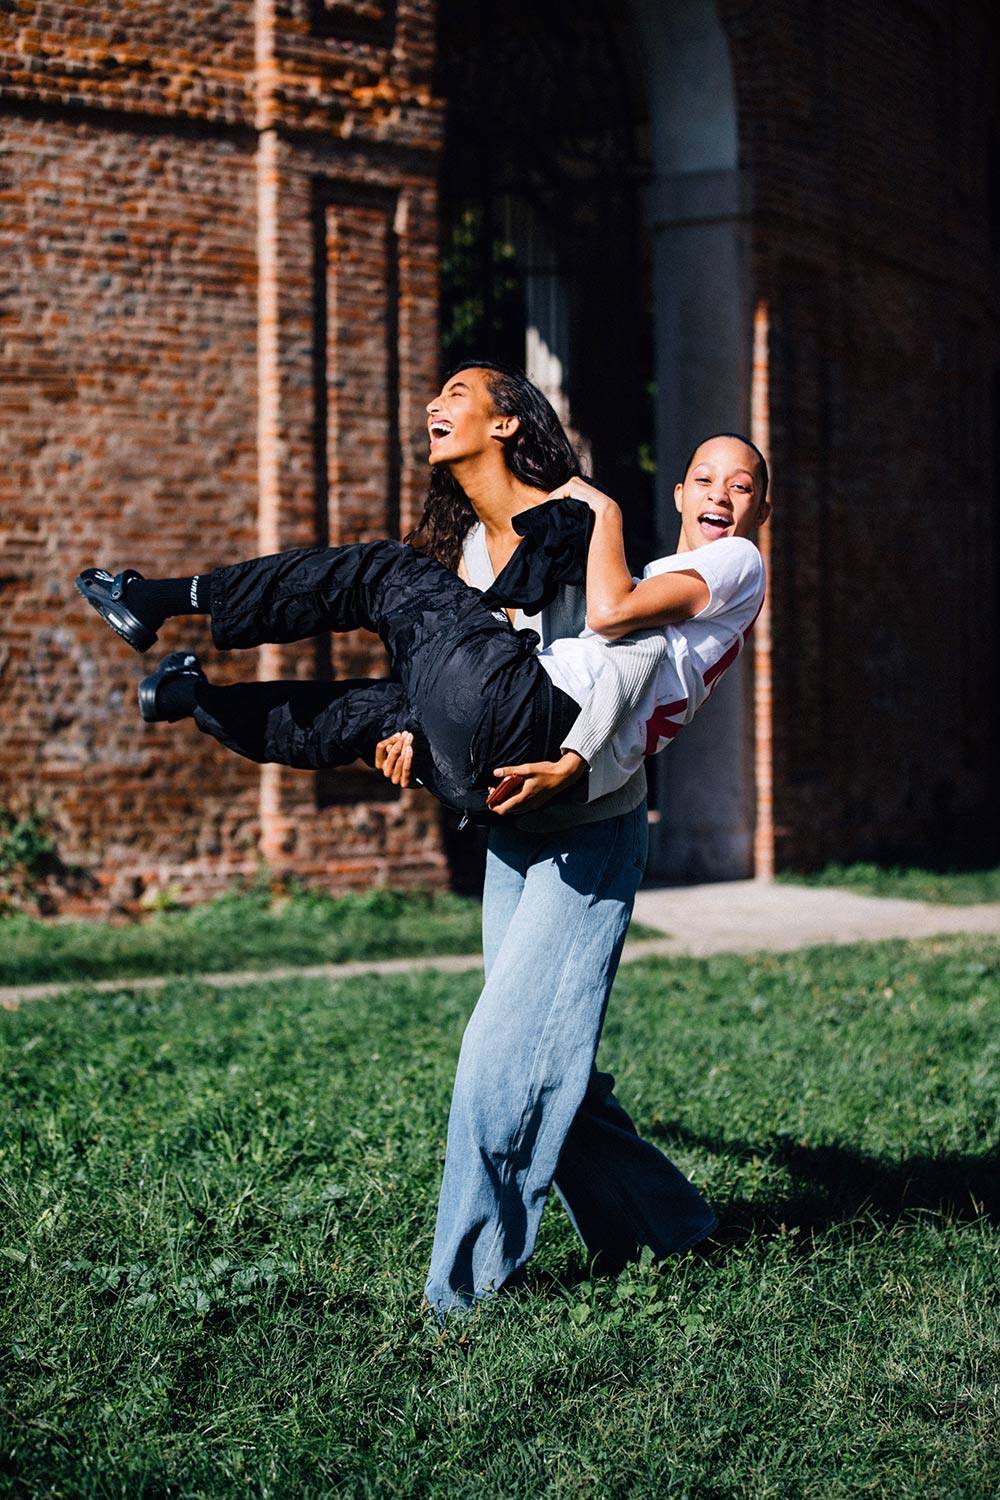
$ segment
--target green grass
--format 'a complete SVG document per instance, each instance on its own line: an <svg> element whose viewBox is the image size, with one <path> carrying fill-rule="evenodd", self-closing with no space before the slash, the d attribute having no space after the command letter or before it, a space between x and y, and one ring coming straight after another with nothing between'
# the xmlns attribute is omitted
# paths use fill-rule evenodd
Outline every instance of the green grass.
<svg viewBox="0 0 1000 1500"><path fill-rule="evenodd" d="M778 878L786 883L844 887L875 896L894 897L939 903L964 904L1000 902L1000 868L938 872L923 869L882 866L870 863L857 863L848 865L830 864L821 871L809 874L785 873Z"/></svg>
<svg viewBox="0 0 1000 1500"><path fill-rule="evenodd" d="M266 887L236 891L191 909L152 914L141 921L112 926L98 921L48 921L19 914L0 917L0 984L23 984L251 970L394 957L479 953L481 946L481 903L450 893L405 892L386 889L336 896L301 890L275 901ZM632 939L663 935L634 922L629 932Z"/></svg>
<svg viewBox="0 0 1000 1500"><path fill-rule="evenodd" d="M188 910L159 913L140 921L113 927L96 921L49 922L17 914L0 919L0 984L225 971L395 956L479 952L481 911L479 902L447 893L429 894L382 889L338 896L302 891L275 903L266 887L235 892Z"/></svg>
<svg viewBox="0 0 1000 1500"><path fill-rule="evenodd" d="M549 1204L527 1286L495 1301L463 1331L438 1336L418 1311L442 1159L451 1074L477 977L426 974L325 984L297 980L220 993L188 978L160 991L35 1002L0 1017L0 1361L0 1493L26 1497L361 1496L519 1497L993 1497L1000 1486L997 1106L1000 942L967 937L758 957L642 962L621 972L600 1054L639 1125L703 1187L723 1216L717 1251L591 1284L559 1203Z"/></svg>

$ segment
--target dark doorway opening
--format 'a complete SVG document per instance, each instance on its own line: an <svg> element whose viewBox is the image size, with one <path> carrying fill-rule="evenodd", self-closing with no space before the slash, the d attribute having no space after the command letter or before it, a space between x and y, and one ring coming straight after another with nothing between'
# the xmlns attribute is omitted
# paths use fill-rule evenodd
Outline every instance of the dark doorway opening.
<svg viewBox="0 0 1000 1500"><path fill-rule="evenodd" d="M441 370L474 355L520 364L549 397L578 447L583 469L623 505L635 558L652 556L654 543L653 360L649 250L643 227L642 192L649 176L644 94L632 26L608 0L556 0L542 6L519 0L499 10L481 0L440 0L436 87L448 104L441 180Z"/></svg>
<svg viewBox="0 0 1000 1500"><path fill-rule="evenodd" d="M644 230L642 194L649 177L645 96L631 24L609 0L552 0L544 6L521 0L499 9L478 0L440 0L436 91L447 101L446 135L440 183L441 371L476 355L521 366L551 401L581 456L581 469L624 508L630 558L644 561L655 554L653 333L649 244ZM447 840L455 884L467 890L480 882L485 836L468 826Z"/></svg>

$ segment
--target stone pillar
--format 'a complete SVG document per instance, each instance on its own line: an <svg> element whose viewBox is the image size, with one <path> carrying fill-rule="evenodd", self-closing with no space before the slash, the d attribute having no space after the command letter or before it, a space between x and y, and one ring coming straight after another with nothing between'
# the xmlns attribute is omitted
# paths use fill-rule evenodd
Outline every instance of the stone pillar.
<svg viewBox="0 0 1000 1500"><path fill-rule="evenodd" d="M749 431L752 342L748 263L746 185L739 170L735 109L727 43L710 0L678 0L665 8L652 0L633 0L647 72L654 176L647 195L647 216L653 248L653 292L657 397L657 528L663 552L674 550L679 529L672 491L696 442L713 431ZM728 674L694 723L651 766L651 802L661 813L652 830L650 873L668 879L721 879L745 877L752 869L753 819L752 706L747 655Z"/></svg>
<svg viewBox="0 0 1000 1500"><path fill-rule="evenodd" d="M673 490L698 439L714 431L748 430L751 320L747 308L747 282L740 179L735 169L659 177L650 194L650 220L654 235L654 279L657 387L658 530L664 550L673 550L679 533ZM651 870L663 878L712 880L742 877L751 874L753 823L752 712L746 656L727 675L697 718L659 759L654 771L660 819L653 827Z"/></svg>

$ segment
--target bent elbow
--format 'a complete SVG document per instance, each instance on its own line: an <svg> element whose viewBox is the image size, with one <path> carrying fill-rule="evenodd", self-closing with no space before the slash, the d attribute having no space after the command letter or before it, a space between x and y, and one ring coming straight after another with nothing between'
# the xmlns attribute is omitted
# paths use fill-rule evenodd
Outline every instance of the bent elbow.
<svg viewBox="0 0 1000 1500"><path fill-rule="evenodd" d="M618 611L604 606L587 610L586 623L589 629L602 636L609 639L615 639L629 632L630 627L627 622L623 622Z"/></svg>
<svg viewBox="0 0 1000 1500"><path fill-rule="evenodd" d="M605 606L593 606L587 608L586 617L586 623L589 629L599 634L607 634L610 628L613 628L615 621L613 612Z"/></svg>

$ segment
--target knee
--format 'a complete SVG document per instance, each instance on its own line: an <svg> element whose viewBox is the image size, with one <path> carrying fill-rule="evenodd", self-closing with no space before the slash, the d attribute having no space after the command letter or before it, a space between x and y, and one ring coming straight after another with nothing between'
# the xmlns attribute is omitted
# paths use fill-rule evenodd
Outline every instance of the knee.
<svg viewBox="0 0 1000 1500"><path fill-rule="evenodd" d="M496 1071L491 1066L491 1049L489 1045L489 1036L485 1028L478 1024L474 1014L466 1026L460 1050L455 1079L455 1097L467 1104L481 1098L496 1076Z"/></svg>
<svg viewBox="0 0 1000 1500"><path fill-rule="evenodd" d="M453 1115L457 1114L468 1137L482 1151L492 1157L502 1156L509 1147L512 1131L512 1113L520 1114L524 1101L524 1079L520 1090L494 1048L490 1047L482 1029L470 1022L464 1037L457 1068L452 1106Z"/></svg>

